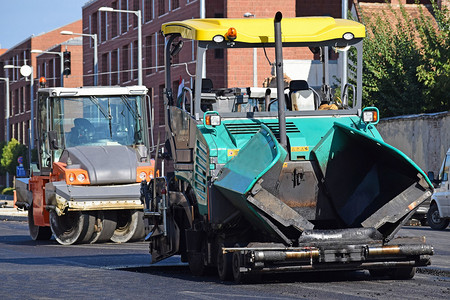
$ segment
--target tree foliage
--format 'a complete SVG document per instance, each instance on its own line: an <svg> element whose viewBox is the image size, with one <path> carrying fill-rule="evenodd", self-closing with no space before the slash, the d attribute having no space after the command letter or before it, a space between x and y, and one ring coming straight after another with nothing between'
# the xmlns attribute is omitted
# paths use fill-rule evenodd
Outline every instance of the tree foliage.
<svg viewBox="0 0 450 300"><path fill-rule="evenodd" d="M18 164L17 160L20 155L24 158L24 165L28 165L27 160L27 148L25 145L21 144L15 139L13 137L3 149L3 151L0 162L2 168L5 172L9 172L11 174L16 174L16 168Z"/></svg>
<svg viewBox="0 0 450 300"><path fill-rule="evenodd" d="M444 7L440 10L434 2L431 9L439 26L424 13L422 6L418 6L420 13L419 18L412 18L400 4L400 10L395 10L390 4L388 12L384 11L376 17L369 18L363 15L363 20L368 31L368 36L364 42L363 99L365 106L378 106L383 117L409 114L444 111L449 109L450 79L450 55L449 30L450 26L448 10ZM391 22L394 15L395 22Z"/></svg>

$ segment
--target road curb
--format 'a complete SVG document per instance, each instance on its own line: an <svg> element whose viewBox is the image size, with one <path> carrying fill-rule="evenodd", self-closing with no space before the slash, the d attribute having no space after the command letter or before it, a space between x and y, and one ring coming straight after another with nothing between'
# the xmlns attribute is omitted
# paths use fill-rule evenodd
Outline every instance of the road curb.
<svg viewBox="0 0 450 300"><path fill-rule="evenodd" d="M27 216L23 215L4 215L0 214L0 221L12 221L27 222Z"/></svg>

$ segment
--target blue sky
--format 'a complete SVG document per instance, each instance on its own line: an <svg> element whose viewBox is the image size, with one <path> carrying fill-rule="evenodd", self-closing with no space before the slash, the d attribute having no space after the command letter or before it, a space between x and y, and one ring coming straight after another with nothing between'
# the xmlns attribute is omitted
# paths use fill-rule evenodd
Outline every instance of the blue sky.
<svg viewBox="0 0 450 300"><path fill-rule="evenodd" d="M10 48L34 34L35 35L50 31L62 26L73 22L82 18L82 7L90 0L0 0L0 48Z"/></svg>

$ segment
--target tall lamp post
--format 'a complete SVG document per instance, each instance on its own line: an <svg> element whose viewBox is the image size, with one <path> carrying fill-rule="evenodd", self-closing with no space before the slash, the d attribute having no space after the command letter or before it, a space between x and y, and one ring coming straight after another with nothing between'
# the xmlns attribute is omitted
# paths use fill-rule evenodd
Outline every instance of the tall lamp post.
<svg viewBox="0 0 450 300"><path fill-rule="evenodd" d="M87 36L92 38L93 39L94 47L94 86L97 86L98 84L98 51L97 38L97 34L73 33L75 32L69 31L61 31L60 34L65 35L70 35Z"/></svg>
<svg viewBox="0 0 450 300"><path fill-rule="evenodd" d="M5 78L0 78L0 80L1 80L5 81L6 89L5 87L6 95L5 97L6 101L6 106L5 104L6 110L5 118L6 120L6 141L8 142L10 139L10 127L9 123L10 115L10 105L9 86L9 78L7 77Z"/></svg>
<svg viewBox="0 0 450 300"><path fill-rule="evenodd" d="M20 67L18 66L10 65L6 65L5 64L4 69L11 69L15 68L20 70L21 75L25 77L29 77L30 75L30 112L31 126L30 130L31 132L30 136L29 159L29 165L31 171L31 149L34 149L35 128L34 123L34 75L33 68L32 66L24 65ZM8 118L9 116L9 100L7 105L8 113ZM9 132L9 121L7 123L8 125L8 129L7 129Z"/></svg>
<svg viewBox="0 0 450 300"><path fill-rule="evenodd" d="M5 97L6 101L6 106L5 104L6 110L5 116L6 122L6 141L7 143L10 139L10 127L9 123L10 115L10 106L9 87L9 78L7 77L3 78L0 78L0 80L6 81L5 82L5 86L6 85L5 89L6 95ZM7 172L6 175L6 184L9 188L9 172Z"/></svg>
<svg viewBox="0 0 450 300"><path fill-rule="evenodd" d="M31 50L31 53L41 53L59 55L60 57L60 86L63 87L64 85L64 55L63 51L59 52L46 51L35 49Z"/></svg>
<svg viewBox="0 0 450 300"><path fill-rule="evenodd" d="M253 85L254 87L258 86L257 73L257 48L253 48ZM245 19L246 18L250 18L251 17L255 18L255 14L253 14L249 12L248 12L244 14Z"/></svg>
<svg viewBox="0 0 450 300"><path fill-rule="evenodd" d="M342 55L342 71L341 84L342 88L341 93L341 97L342 101L344 101L343 96L344 98L344 88L347 83L348 79L348 52L343 50ZM348 0L343 0L342 3L342 19L347 19L348 17Z"/></svg>
<svg viewBox="0 0 450 300"><path fill-rule="evenodd" d="M101 7L97 10L99 11L108 12L127 13L134 14L137 16L138 20L138 69L138 85L142 85L143 84L142 79L143 74L142 73L142 31L141 10L134 11L128 10L122 10L116 9L109 7Z"/></svg>

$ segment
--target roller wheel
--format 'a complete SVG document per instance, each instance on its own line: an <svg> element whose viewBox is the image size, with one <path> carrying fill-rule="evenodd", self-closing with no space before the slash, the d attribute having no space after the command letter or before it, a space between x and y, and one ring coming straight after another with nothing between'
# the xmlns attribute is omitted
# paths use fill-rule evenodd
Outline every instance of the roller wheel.
<svg viewBox="0 0 450 300"><path fill-rule="evenodd" d="M50 219L51 229L56 239L60 244L65 245L70 245L76 243L88 243L90 240L94 231L95 217L92 213L88 212L84 212L74 211L66 212L64 215L58 216L56 212L52 211L50 213Z"/></svg>
<svg viewBox="0 0 450 300"><path fill-rule="evenodd" d="M94 232L91 238L90 243L97 243L95 242L101 243L110 241L110 240L114 233L116 229L117 225L117 211L98 211L96 215L96 219L94 228Z"/></svg>
<svg viewBox="0 0 450 300"><path fill-rule="evenodd" d="M30 235L33 240L48 240L51 238L52 234L50 227L37 226L34 222L33 212L33 208L31 205L28 210L28 221L29 231Z"/></svg>
<svg viewBox="0 0 450 300"><path fill-rule="evenodd" d="M427 218L429 226L433 229L440 230L442 230L446 228L449 224L450 220L448 219L444 219L440 217L438 208L436 204L432 204L434 205L431 205L427 213Z"/></svg>
<svg viewBox="0 0 450 300"><path fill-rule="evenodd" d="M217 269L220 280L225 281L231 281L233 278L232 262L233 258L233 254L231 253L225 253L225 255L222 251L223 244L219 244L217 256Z"/></svg>
<svg viewBox="0 0 450 300"><path fill-rule="evenodd" d="M203 254L200 252L188 252L188 262L191 273L195 276L201 276L205 275L206 267L204 263Z"/></svg>
<svg viewBox="0 0 450 300"><path fill-rule="evenodd" d="M124 243L130 241L138 240L144 238L144 229L143 212L135 210L124 210L117 212L117 226L110 240L116 243Z"/></svg>

